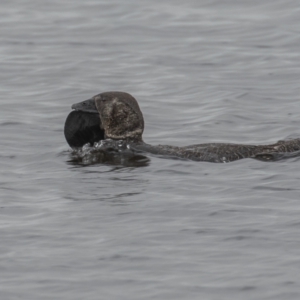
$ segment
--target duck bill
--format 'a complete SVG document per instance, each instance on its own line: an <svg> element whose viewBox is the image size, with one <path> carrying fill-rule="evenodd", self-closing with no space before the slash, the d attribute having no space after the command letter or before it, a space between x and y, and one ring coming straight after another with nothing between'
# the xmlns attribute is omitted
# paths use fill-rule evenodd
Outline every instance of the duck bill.
<svg viewBox="0 0 300 300"><path fill-rule="evenodd" d="M74 104L73 104L71 108L77 111L80 111L92 113L99 113L96 106L95 101L93 98Z"/></svg>

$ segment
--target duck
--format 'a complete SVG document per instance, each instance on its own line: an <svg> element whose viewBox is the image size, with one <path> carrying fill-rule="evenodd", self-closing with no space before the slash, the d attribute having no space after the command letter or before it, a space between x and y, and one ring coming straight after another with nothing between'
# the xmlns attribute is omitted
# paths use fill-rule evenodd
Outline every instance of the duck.
<svg viewBox="0 0 300 300"><path fill-rule="evenodd" d="M227 143L216 143L196 144L182 147L167 145L160 145L154 146L143 142L144 120L142 112L136 99L131 95L125 92L112 91L98 94L87 100L72 105L72 110L66 120L64 129L65 137L71 148L75 149L88 143L92 144L96 142L103 141L121 142L133 151L153 154L165 157L170 157L195 161L218 162L230 162L246 158L271 159L273 153L292 153L300 150L300 138L295 139L280 141L273 144L265 145L254 145Z"/></svg>

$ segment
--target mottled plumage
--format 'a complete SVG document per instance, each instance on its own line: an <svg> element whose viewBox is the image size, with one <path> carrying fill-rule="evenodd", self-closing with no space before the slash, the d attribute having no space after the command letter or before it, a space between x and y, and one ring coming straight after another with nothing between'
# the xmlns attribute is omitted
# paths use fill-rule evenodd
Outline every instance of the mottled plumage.
<svg viewBox="0 0 300 300"><path fill-rule="evenodd" d="M75 110L86 114L89 113L92 119L90 128L88 128L88 122L84 122L85 129L80 131L81 140L77 142L74 136L77 132L73 132L72 143L70 143L70 136L66 138L71 147L83 146L82 142L88 140L82 138L82 133L87 132L89 133L88 141L93 144L95 137L104 136L105 139L118 140L125 141L132 150L137 151L149 152L149 153L199 161L220 162L228 162L244 158L263 158L267 159L271 153L291 153L300 150L300 139L296 139L285 141L278 141L277 143L269 145L255 145L233 144L220 143L202 144L193 145L182 147L163 145L154 146L144 143L142 137L144 126L144 121L143 116L136 99L127 93L121 92L107 92L94 96L93 98L71 106ZM99 127L95 126L95 113L99 115ZM70 132L65 127L65 132ZM84 119L89 116L85 114Z"/></svg>

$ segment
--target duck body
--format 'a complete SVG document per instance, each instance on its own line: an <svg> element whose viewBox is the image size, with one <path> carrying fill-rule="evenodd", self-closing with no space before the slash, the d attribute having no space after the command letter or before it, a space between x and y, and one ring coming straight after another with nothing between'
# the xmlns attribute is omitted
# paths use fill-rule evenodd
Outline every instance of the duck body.
<svg viewBox="0 0 300 300"><path fill-rule="evenodd" d="M136 99L129 94L122 92L106 92L95 96L88 100L72 105L73 110L68 117L65 124L65 136L67 141L72 148L82 147L86 143L92 143L105 139L112 148L120 146L120 141L133 151L151 153L155 155L200 161L217 162L229 162L245 158L258 158L267 160L275 153L290 153L300 151L300 139L295 139L284 141L278 141L277 143L268 145L253 145L222 143L218 143L198 144L182 147L163 145L153 146L145 143L142 138L144 127L144 121L143 116Z"/></svg>
<svg viewBox="0 0 300 300"><path fill-rule="evenodd" d="M255 158L263 160L272 160L275 153L290 153L300 151L300 138L288 141L278 141L277 143L269 145L248 145L240 144L218 143L199 144L182 147L163 145L154 146L144 143L134 144L130 147L135 150L147 152L157 155L198 161L217 162L224 162L222 163L230 162L244 158Z"/></svg>

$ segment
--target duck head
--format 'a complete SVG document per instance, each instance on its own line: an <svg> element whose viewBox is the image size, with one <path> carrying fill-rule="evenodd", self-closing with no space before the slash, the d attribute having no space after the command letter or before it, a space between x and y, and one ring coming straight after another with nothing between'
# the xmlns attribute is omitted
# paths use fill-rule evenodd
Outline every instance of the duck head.
<svg viewBox="0 0 300 300"><path fill-rule="evenodd" d="M66 121L65 128L65 135L67 140L71 147L74 142L70 143L70 136L80 136L80 141L76 141L77 145L82 144L81 146L89 142L93 144L95 142L95 138L99 140L104 139L124 140L136 142L142 141L142 136L144 128L144 121L143 116L136 99L127 93L121 92L104 92L84 101L71 106L75 111L71 112ZM71 115L73 113L77 113L76 117ZM72 128L72 133L70 134L70 128ZM80 119L81 123L77 121Z"/></svg>

